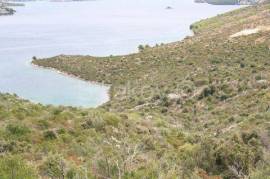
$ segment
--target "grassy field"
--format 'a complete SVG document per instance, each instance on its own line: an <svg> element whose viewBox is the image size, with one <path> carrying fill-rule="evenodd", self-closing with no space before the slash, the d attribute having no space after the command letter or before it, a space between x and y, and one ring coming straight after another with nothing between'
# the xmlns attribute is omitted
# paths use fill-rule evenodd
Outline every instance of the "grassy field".
<svg viewBox="0 0 270 179"><path fill-rule="evenodd" d="M270 31L265 30L251 35L231 38L232 35L245 29L270 26L270 4L249 7L195 23L191 27L196 36L186 38L182 41L154 47L144 46L139 47L140 53L123 56L98 57L84 56L61 56L45 59L34 59L33 63L40 66L54 68L63 72L77 76L85 80L94 81L111 85L111 101L96 109L84 109L69 107L44 106L19 99L15 96L4 94L0 95L0 132L1 138L0 151L3 155L0 159L0 178L37 178L37 176L45 178L169 178L201 178L205 179L238 178L264 179L270 176L270 119L270 90L269 86L270 64Z"/></svg>

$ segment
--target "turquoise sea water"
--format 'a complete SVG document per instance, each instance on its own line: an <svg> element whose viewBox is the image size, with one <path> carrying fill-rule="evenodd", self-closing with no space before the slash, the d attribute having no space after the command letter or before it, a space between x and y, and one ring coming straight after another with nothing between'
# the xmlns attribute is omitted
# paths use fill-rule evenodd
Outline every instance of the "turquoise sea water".
<svg viewBox="0 0 270 179"><path fill-rule="evenodd" d="M36 2L27 2L25 7L16 7L17 13L13 16L0 16L0 92L4 92L15 93L24 98L37 102L45 104L78 106L89 107L95 107L105 102L109 99L107 94L108 90L108 86L93 84L69 77L63 75L53 71L33 67L30 63L33 56L42 57L48 57L62 54L106 56L111 54L115 55L132 53L137 51L138 44L148 44L153 45L157 43L166 43L180 40L186 36L192 34L189 30L189 25L198 20L216 15L240 7L236 6L215 6L204 4L196 4L191 0L95 0L97 1L74 2L50 2L46 1ZM166 9L167 6L173 7L170 10Z"/></svg>

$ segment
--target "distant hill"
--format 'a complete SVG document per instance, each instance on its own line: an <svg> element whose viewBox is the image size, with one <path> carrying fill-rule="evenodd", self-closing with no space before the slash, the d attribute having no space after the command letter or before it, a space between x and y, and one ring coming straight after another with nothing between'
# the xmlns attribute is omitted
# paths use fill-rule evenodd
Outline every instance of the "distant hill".
<svg viewBox="0 0 270 179"><path fill-rule="evenodd" d="M200 3L206 3L216 5L250 5L262 3L268 1L266 0L195 0L195 2Z"/></svg>
<svg viewBox="0 0 270 179"><path fill-rule="evenodd" d="M210 4L223 5L230 5L239 4L239 0L206 0L204 1Z"/></svg>

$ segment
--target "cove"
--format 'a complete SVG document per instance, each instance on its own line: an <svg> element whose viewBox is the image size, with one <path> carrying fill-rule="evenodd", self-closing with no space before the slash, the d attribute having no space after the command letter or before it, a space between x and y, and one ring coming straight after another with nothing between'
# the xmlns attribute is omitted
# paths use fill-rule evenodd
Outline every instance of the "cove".
<svg viewBox="0 0 270 179"><path fill-rule="evenodd" d="M137 47L141 44L155 45L157 43L167 43L180 40L186 36L191 34L189 27L193 22L238 8L240 6L216 6L205 4L197 4L190 0L165 0L161 1L153 0L98 0L94 1L74 2L50 2L46 1L26 2L24 7L16 7L16 14L13 16L0 16L0 92L16 93L19 96L37 103L57 105L89 107L96 107L109 100L108 91L109 87L99 84L87 82L58 73L54 71L35 67L30 63L33 56L40 58L50 57L61 54L72 55L92 55L97 56L120 55L137 52Z"/></svg>

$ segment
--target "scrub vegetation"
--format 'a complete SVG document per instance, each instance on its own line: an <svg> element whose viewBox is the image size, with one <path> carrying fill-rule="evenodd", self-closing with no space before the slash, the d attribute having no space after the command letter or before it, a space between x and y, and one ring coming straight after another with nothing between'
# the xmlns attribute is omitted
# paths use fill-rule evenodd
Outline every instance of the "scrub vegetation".
<svg viewBox="0 0 270 179"><path fill-rule="evenodd" d="M182 41L153 47L145 46L140 46L140 52L125 56L96 57L86 56L61 56L45 59L34 59L33 63L42 67L53 68L89 81L94 81L111 85L110 95L112 99L102 106L95 109L47 106L32 103L9 94L0 94L0 154L0 178L107 178L178 178L227 179L240 178L263 179L270 178L270 90L269 86L270 64L270 31L263 31L245 36L230 37L244 29L270 25L270 4L265 4L245 8L196 23L190 26L195 33L194 37L187 37Z"/></svg>

